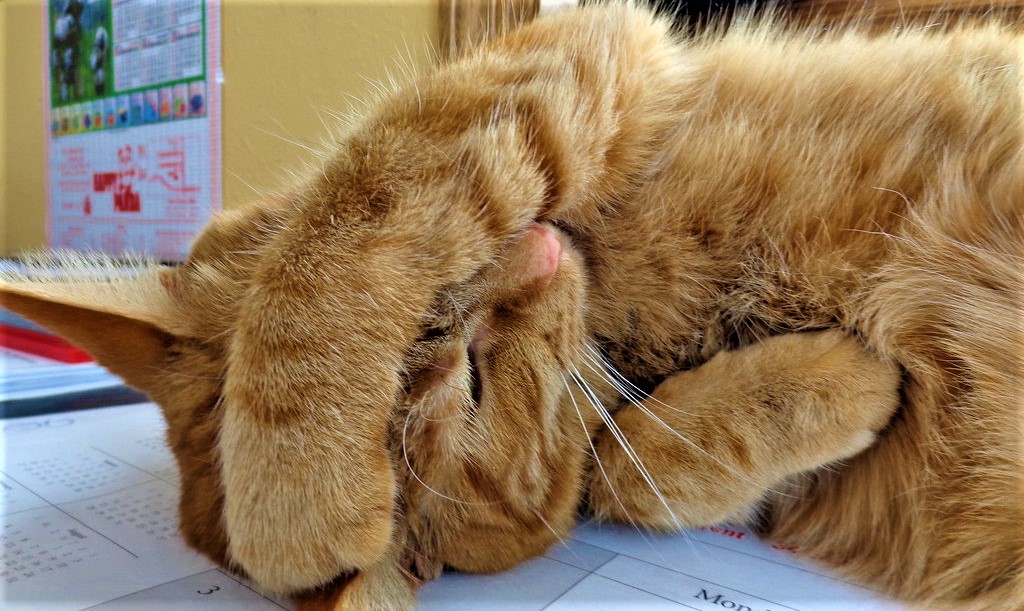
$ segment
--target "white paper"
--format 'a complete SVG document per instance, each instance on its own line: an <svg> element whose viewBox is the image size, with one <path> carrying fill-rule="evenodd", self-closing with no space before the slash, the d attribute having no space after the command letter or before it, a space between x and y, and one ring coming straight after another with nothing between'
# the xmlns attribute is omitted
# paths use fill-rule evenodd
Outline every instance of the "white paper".
<svg viewBox="0 0 1024 611"><path fill-rule="evenodd" d="M123 381L99 365L93 362L75 364L68 364L31 354L7 348L0 347L0 401L11 401L79 392L103 388L114 388L123 386Z"/></svg>
<svg viewBox="0 0 1024 611"><path fill-rule="evenodd" d="M39 368L54 365L58 365L59 361L1 346L0 347L0 374L5 382L10 374L17 372L20 373L30 370L38 370Z"/></svg>
<svg viewBox="0 0 1024 611"><path fill-rule="evenodd" d="M0 457L0 513L2 517L3 565L0 569L0 608L7 610L161 609L280 609L286 607L222 572L184 545L177 531L176 505L179 492L174 460L163 442L165 426L157 406L143 404L1 421L4 451ZM570 539L511 571L494 575L447 575L420 590L418 608L425 611L494 609L567 611L681 609L755 611L842 611L893 610L902 608L865 589L844 582L782 550L777 550L737 528L716 528L671 535L644 534L625 526L581 525Z"/></svg>

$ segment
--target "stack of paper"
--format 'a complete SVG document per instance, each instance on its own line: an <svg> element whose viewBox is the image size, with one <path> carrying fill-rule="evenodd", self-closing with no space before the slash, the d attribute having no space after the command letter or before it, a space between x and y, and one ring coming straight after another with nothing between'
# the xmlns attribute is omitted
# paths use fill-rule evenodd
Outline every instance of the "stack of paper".
<svg viewBox="0 0 1024 611"><path fill-rule="evenodd" d="M0 347L0 418L7 418L114 405L144 401L146 396L124 386L122 381L95 363L65 364L35 355Z"/></svg>

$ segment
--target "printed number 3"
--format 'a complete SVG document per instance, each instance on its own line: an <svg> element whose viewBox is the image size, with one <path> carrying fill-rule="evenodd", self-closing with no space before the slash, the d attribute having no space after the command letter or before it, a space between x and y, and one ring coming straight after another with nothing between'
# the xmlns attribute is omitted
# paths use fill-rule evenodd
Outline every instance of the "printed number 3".
<svg viewBox="0 0 1024 611"><path fill-rule="evenodd" d="M220 590L220 587L215 585L216 586L212 586L208 589L206 591L198 590L196 592L201 595L210 595L214 593L215 592Z"/></svg>

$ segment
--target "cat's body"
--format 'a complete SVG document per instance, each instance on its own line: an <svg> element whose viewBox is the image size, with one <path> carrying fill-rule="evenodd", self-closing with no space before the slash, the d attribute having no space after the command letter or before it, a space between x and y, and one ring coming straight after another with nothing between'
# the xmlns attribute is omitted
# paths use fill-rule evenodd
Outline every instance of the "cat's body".
<svg viewBox="0 0 1024 611"><path fill-rule="evenodd" d="M1018 580L1016 595L992 604L1024 606L1019 584L1024 567L1024 432L1024 189L1022 41L981 34L945 39L926 35L866 42L855 37L803 46L801 38L770 41L737 32L682 61L690 69L673 133L660 174L597 217L566 215L575 241L587 256L590 278L588 327L611 362L633 380L659 381L676 369L692 367L722 349L786 331L814 328L844 328L905 369L904 405L877 444L840 471L823 470L787 491L814 500L769 502L767 528L778 540L912 597L925 590L952 599L982 587L984 580ZM651 214L651 202L669 214Z"/></svg>
<svg viewBox="0 0 1024 611"><path fill-rule="evenodd" d="M882 35L785 32L764 23L680 43L644 11L606 6L542 21L487 46L390 96L345 137L321 174L291 195L215 219L182 268L158 271L132 289L7 282L4 302L76 339L164 406L183 476L183 532L191 544L279 592L316 586L348 570L332 592L351 605L408 604L411 581L432 576L445 564L467 570L498 570L536 554L568 532L581 501L598 515L663 529L745 518L771 537L896 596L960 608L1020 608L1024 603L1024 280L1024 39L996 26ZM131 364L106 345L111 313L139 328ZM614 369L651 393L647 398L610 372ZM140 296L127 308L109 305L131 291Z"/></svg>

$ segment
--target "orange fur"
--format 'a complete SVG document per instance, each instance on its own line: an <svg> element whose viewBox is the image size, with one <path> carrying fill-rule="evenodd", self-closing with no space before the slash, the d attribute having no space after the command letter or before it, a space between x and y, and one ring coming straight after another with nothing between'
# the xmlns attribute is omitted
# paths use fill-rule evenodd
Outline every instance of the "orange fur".
<svg viewBox="0 0 1024 611"><path fill-rule="evenodd" d="M568 533L581 502L596 514L666 529L737 518L858 580L910 601L960 610L1024 607L1024 303L1024 39L996 23L869 34L852 27L823 32L744 20L724 31L677 41L661 22L639 9L593 7L540 21L475 51L387 97L349 133L322 170L293 193L215 218L182 267L143 269L137 279L63 283L8 277L0 288L5 305L58 329L162 404L183 478L182 529L188 543L271 591L322 590L301 595L303 604L354 608L410 605L414 585L447 565L470 571L500 570L538 553ZM134 329L146 359L116 353L118 329ZM556 269L547 267L555 238L562 252ZM75 307L81 326L60 322Z"/></svg>

